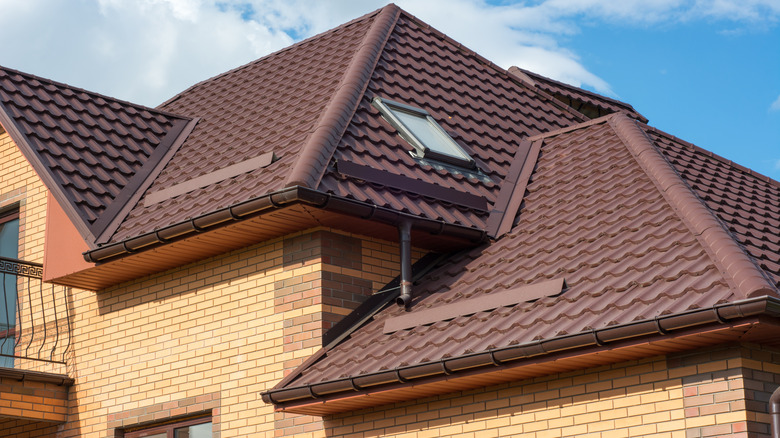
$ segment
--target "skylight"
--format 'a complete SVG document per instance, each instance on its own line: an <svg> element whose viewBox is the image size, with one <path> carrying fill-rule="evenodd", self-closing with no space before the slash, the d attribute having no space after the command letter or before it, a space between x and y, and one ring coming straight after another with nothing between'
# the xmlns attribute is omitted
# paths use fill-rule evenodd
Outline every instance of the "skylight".
<svg viewBox="0 0 780 438"><path fill-rule="evenodd" d="M413 148L412 154L419 158L432 159L467 168L475 168L475 162L447 133L431 116L427 111L407 105L376 97L371 102L380 112L387 121L397 129L399 133Z"/></svg>

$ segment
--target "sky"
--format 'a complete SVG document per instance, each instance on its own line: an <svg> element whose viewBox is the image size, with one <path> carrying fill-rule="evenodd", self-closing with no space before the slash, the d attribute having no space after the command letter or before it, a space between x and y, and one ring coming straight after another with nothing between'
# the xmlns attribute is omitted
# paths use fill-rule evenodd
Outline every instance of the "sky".
<svg viewBox="0 0 780 438"><path fill-rule="evenodd" d="M629 103L649 120L649 124L774 179L780 181L780 0L489 0L395 0L397 5L505 69L513 65ZM367 0L0 0L0 65L144 105L156 106L196 83L246 63L384 6L387 1Z"/></svg>

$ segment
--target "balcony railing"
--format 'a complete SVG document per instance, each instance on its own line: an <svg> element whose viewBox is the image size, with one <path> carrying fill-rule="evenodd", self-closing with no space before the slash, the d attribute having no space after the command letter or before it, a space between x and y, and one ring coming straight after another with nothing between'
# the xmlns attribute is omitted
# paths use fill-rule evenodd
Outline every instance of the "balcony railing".
<svg viewBox="0 0 780 438"><path fill-rule="evenodd" d="M0 367L17 368L37 371L62 372L57 365L65 366L66 352L70 349L71 339L70 312L65 287L43 283L42 279L43 265L10 258L0 257L0 272L2 276L2 283L0 293Z"/></svg>

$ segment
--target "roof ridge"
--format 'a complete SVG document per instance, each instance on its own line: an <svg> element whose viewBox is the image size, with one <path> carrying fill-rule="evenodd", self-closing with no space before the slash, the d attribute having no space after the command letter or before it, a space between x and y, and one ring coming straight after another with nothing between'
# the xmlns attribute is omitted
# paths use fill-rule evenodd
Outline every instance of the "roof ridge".
<svg viewBox="0 0 780 438"><path fill-rule="evenodd" d="M192 118L174 113L154 107L151 107L99 93L65 83L35 75L4 66L0 66L0 71L4 71L7 73L12 73L47 84L72 90L72 91L86 94L92 97L97 97L120 104L129 106L146 111L158 113L167 116L187 120Z"/></svg>
<svg viewBox="0 0 780 438"><path fill-rule="evenodd" d="M657 133L662 136L674 141L682 144L692 149L696 152L707 156L726 165L727 165L780 189L780 181L774 179L768 176L751 169L722 156L666 132L658 128L643 123L645 129L648 129Z"/></svg>
<svg viewBox="0 0 780 438"><path fill-rule="evenodd" d="M158 107L163 107L175 101L195 88L223 77L263 62L270 58L275 57L308 43L313 40L321 38L325 35L334 33L371 17L380 13L386 6L349 21L338 26L324 31L287 46L241 65L198 82L181 91L167 100L159 104ZM391 4L387 6L396 6Z"/></svg>
<svg viewBox="0 0 780 438"><path fill-rule="evenodd" d="M668 203L700 243L726 279L735 288L740 300L763 295L779 295L778 291L766 277L764 272L753 262L719 219L693 191L657 149L653 142L637 124L625 114L616 113L609 116L609 124Z"/></svg>
<svg viewBox="0 0 780 438"><path fill-rule="evenodd" d="M344 131L348 126L369 82L376 64L400 14L401 9L392 3L381 9L365 35L362 42L356 51L335 92L323 110L315 126L312 130L302 148L300 155L285 182L283 187L301 186L309 188L316 188Z"/></svg>
<svg viewBox="0 0 780 438"><path fill-rule="evenodd" d="M585 94L612 102L613 103L630 108L635 112L636 111L631 104L615 99L603 95L589 90L559 81L540 74L517 66L511 66L508 70L511 74L513 69L517 69L533 81L535 76L537 80L541 79L569 89L574 89Z"/></svg>

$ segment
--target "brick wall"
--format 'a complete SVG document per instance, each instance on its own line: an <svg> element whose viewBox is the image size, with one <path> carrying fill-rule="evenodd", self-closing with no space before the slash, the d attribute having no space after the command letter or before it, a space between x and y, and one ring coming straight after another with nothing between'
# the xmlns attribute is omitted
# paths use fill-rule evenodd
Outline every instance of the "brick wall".
<svg viewBox="0 0 780 438"><path fill-rule="evenodd" d="M778 352L751 346L730 346L677 355L662 356L480 389L329 417L325 423L327 436L362 437L389 436L420 437L493 437L516 436L539 437L677 437L686 438L719 436L742 437L762 437L768 430L766 401L779 382Z"/></svg>
<svg viewBox="0 0 780 438"><path fill-rule="evenodd" d="M63 436L103 437L116 435L117 431L166 416L162 407L209 395L211 404L220 406L213 427L222 437L287 435L301 433L324 434L321 418L274 413L272 406L263 403L258 394L276 384L284 375L320 348L322 333L379 287L397 275L397 247L392 244L325 229L315 229L263 243L97 292L74 291L75 382L72 392L78 400L71 412L71 421ZM203 407L201 413L214 407Z"/></svg>
<svg viewBox="0 0 780 438"><path fill-rule="evenodd" d="M45 233L45 223L47 190L25 158L7 134L0 134L0 159L3 165L0 175L0 211L17 208L19 213L19 243L18 258L25 261L39 263L43 263L43 245ZM62 347L68 342L66 311L67 289L58 286L54 288L49 285L42 288L39 280L30 280L25 277L18 277L17 286L18 305L23 313L17 324L16 355L20 356L50 359L53 348L57 353L57 360L61 360ZM64 374L68 371L64 365L16 358L13 363L15 368L28 370ZM60 337L43 335L55 333L59 328Z"/></svg>
<svg viewBox="0 0 780 438"><path fill-rule="evenodd" d="M63 429L64 425L35 421L16 419L0 419L0 430L3 437L26 438L56 437L58 432Z"/></svg>

